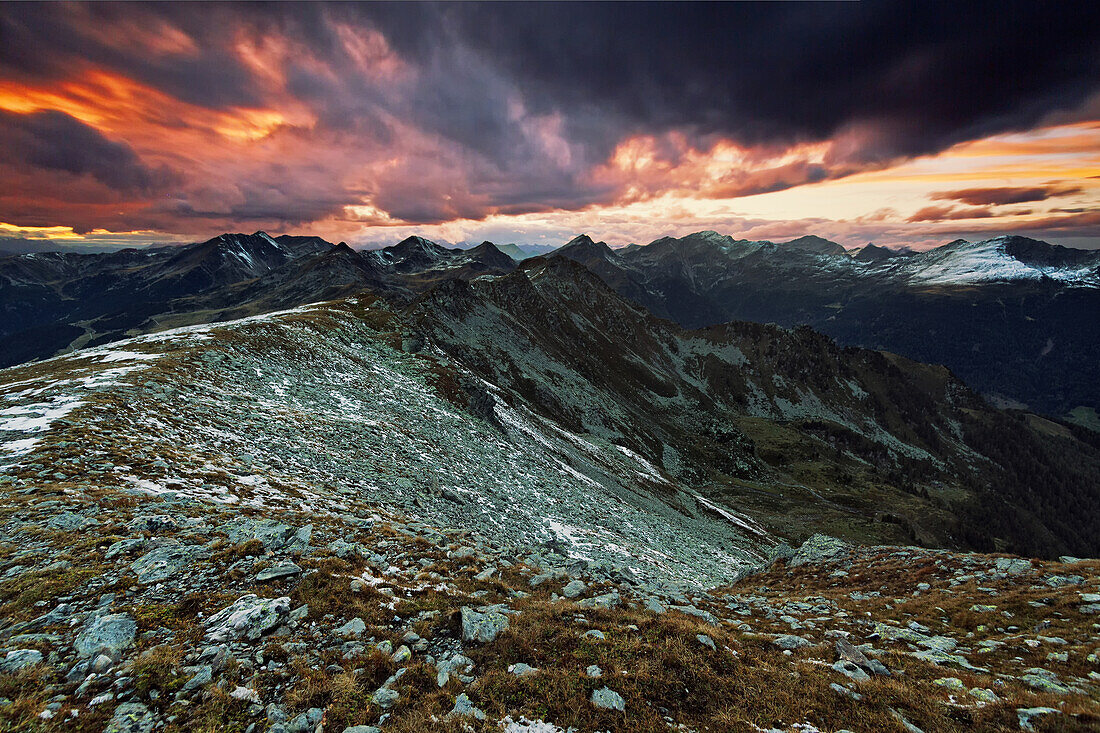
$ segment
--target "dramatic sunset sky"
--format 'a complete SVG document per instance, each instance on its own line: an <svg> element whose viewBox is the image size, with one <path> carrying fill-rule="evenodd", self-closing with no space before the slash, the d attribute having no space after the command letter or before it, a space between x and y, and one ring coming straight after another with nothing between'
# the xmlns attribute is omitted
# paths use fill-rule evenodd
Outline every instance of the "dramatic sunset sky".
<svg viewBox="0 0 1100 733"><path fill-rule="evenodd" d="M582 230L615 245L705 229L751 238L785 239L812 232L851 246L867 243L927 245L1012 231L1076 247L1100 247L1100 28L1094 2L902 3L872 0L863 3L595 4L0 4L0 239L59 238L67 244L196 241L226 231L311 233L357 245L391 244L412 233L447 241L559 243Z"/></svg>

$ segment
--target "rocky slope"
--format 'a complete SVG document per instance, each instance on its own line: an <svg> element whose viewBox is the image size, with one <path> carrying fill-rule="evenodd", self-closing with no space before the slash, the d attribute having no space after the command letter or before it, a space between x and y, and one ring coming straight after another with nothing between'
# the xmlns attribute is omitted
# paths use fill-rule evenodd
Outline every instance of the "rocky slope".
<svg viewBox="0 0 1100 733"><path fill-rule="evenodd" d="M213 325L187 325L0 371L0 729L20 730L399 731L790 730L1086 730L1098 725L1100 563L1066 557L1055 563L898 546L912 540L963 548L985 541L1094 555L1098 447L1064 424L992 410L945 370L874 352L842 348L812 332L741 323L689 332L629 304L586 269L568 260L533 258L512 274L443 282L412 301L367 293ZM328 262L362 264L339 248L321 254ZM861 547L812 533L822 530L864 541Z"/></svg>
<svg viewBox="0 0 1100 733"><path fill-rule="evenodd" d="M520 733L610 730L832 731L1095 730L1100 723L1099 632L1100 562L1067 558L1057 563L899 547L857 547L817 534L796 551L781 545L733 586L663 585L626 577L567 548L505 547L469 531L439 528L389 512L353 494L332 510L256 509L169 492L103 487L31 476L5 483L0 591L0 726L7 730L178 731L266 731L273 733L469 730Z"/></svg>

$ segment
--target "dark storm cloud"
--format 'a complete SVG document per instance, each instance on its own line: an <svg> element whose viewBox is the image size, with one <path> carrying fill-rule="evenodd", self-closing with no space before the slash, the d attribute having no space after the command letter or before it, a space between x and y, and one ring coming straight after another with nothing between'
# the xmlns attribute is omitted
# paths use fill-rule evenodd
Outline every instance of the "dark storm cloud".
<svg viewBox="0 0 1100 733"><path fill-rule="evenodd" d="M152 170L144 165L132 149L125 143L108 140L95 129L62 112L49 110L20 114L0 111L0 162L28 165L49 171L60 171L76 175L86 174L116 191L131 193L147 192L168 182L169 176L166 172Z"/></svg>
<svg viewBox="0 0 1100 733"><path fill-rule="evenodd" d="M1037 187L1014 187L972 188L950 191L936 192L930 195L931 200L955 200L975 206L990 205L999 205L1043 201L1049 198L1069 195L1081 192L1082 188L1078 186L1041 186Z"/></svg>
<svg viewBox="0 0 1100 733"><path fill-rule="evenodd" d="M457 37L521 82L531 103L545 109L564 109L605 118L620 132L689 128L699 134L725 134L748 144L826 139L852 124L871 124L877 134L851 155L869 160L933 152L958 141L1031 125L1052 110L1072 108L1100 87L1100 47L1096 7L1089 3L941 3L868 2L862 3L598 3L466 4L383 8L375 15L396 47L408 56L427 54L442 41ZM616 137L588 127L594 142L607 149Z"/></svg>
<svg viewBox="0 0 1100 733"><path fill-rule="evenodd" d="M646 3L112 4L0 4L0 82L55 89L94 70L126 79L181 103L231 118L242 110L308 110L309 122L288 122L278 141L285 171L252 149L239 155L188 149L135 147L148 159L171 159L178 190L134 203L128 225L168 227L172 221L302 221L347 215L343 207L368 203L391 217L417 223L583 207L660 193L671 185L665 168L606 172L607 157L630 136L649 135L658 152L672 133L688 141L657 157L671 168L727 138L747 148L747 166L703 187L687 176L674 184L701 197L742 196L827 180L998 132L1028 128L1056 110L1072 115L1100 86L1100 35L1091 5L1083 3ZM42 169L88 175L117 190L150 191L164 178L145 167L121 133L106 135L60 112L39 112L3 123L9 155ZM825 157L773 164L790 144L831 142ZM139 124L194 127L194 112L169 105L162 119L134 113ZM28 196L0 211L0 219L20 211L27 220L59 204ZM103 206L80 216L89 223L108 206ZM962 210L933 206L952 218Z"/></svg>

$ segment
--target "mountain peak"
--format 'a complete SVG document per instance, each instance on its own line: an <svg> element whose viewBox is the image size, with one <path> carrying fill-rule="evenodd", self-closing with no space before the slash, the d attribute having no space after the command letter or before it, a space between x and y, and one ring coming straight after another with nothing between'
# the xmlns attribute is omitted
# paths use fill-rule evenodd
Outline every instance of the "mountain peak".
<svg viewBox="0 0 1100 733"><path fill-rule="evenodd" d="M785 242L782 246L788 249L795 249L809 252L817 254L834 255L847 255L846 251L840 244L816 235L807 235Z"/></svg>

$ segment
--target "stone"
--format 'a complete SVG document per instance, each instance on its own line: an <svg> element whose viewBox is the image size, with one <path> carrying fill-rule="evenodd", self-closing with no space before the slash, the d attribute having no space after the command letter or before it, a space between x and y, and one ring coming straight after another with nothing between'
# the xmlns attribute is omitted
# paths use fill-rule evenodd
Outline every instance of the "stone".
<svg viewBox="0 0 1100 733"><path fill-rule="evenodd" d="M716 651L717 649L716 645L712 638L707 635L703 634L697 634L696 638L704 647L708 648L713 651Z"/></svg>
<svg viewBox="0 0 1100 733"><path fill-rule="evenodd" d="M521 662L509 665L508 672L518 677L530 676L537 673L538 669Z"/></svg>
<svg viewBox="0 0 1100 733"><path fill-rule="evenodd" d="M870 679L870 675L863 671L859 666L848 660L838 660L831 666L834 670L846 676L855 681L866 681Z"/></svg>
<svg viewBox="0 0 1100 733"><path fill-rule="evenodd" d="M622 696L618 693L605 686L598 690L593 691L590 701L593 706L601 709L621 711L625 711L625 701Z"/></svg>
<svg viewBox="0 0 1100 733"><path fill-rule="evenodd" d="M381 729L375 726L360 725L343 728L343 733L381 733Z"/></svg>
<svg viewBox="0 0 1100 733"><path fill-rule="evenodd" d="M17 649L8 652L0 663L0 671L8 673L13 673L39 663L43 661L43 656L41 652L31 649Z"/></svg>
<svg viewBox="0 0 1100 733"><path fill-rule="evenodd" d="M391 689L382 687L376 690L372 697L372 702L383 709L387 709L393 706L399 698L399 693Z"/></svg>
<svg viewBox="0 0 1100 733"><path fill-rule="evenodd" d="M666 607L656 600L657 599L649 598L644 605L645 610L658 615L666 613Z"/></svg>
<svg viewBox="0 0 1100 733"><path fill-rule="evenodd" d="M136 635L136 622L132 617L124 613L98 616L88 622L77 636L74 646L78 656L88 658L103 653L117 660L121 652L134 642Z"/></svg>
<svg viewBox="0 0 1100 733"><path fill-rule="evenodd" d="M208 628L206 634L207 641L218 643L243 639L254 641L283 624L287 618L290 610L290 599L286 597L272 599L258 597L254 594L248 594L240 598L231 605L208 618L205 624Z"/></svg>
<svg viewBox="0 0 1100 733"><path fill-rule="evenodd" d="M366 630L366 625L363 619L357 617L349 621L335 630L335 634L340 637L347 639L361 637Z"/></svg>
<svg viewBox="0 0 1100 733"><path fill-rule="evenodd" d="M1016 710L1018 718L1018 722L1021 729L1032 731L1034 728L1031 723L1032 719L1041 715L1061 714L1059 710L1048 707L1034 707L1030 708L1020 708Z"/></svg>
<svg viewBox="0 0 1100 733"><path fill-rule="evenodd" d="M211 666L207 665L203 665L198 667L186 668L186 670L194 673L183 686L183 691L191 691L209 684L212 680L213 674Z"/></svg>
<svg viewBox="0 0 1100 733"><path fill-rule="evenodd" d="M116 709L103 733L152 733L156 722L155 714L143 704L134 702L121 703Z"/></svg>
<svg viewBox="0 0 1100 733"><path fill-rule="evenodd" d="M586 608L613 609L618 608L621 604L621 598L618 591L613 591L602 595L584 599L577 603L578 606Z"/></svg>
<svg viewBox="0 0 1100 733"><path fill-rule="evenodd" d="M586 676L593 678L597 678L602 677L603 673L601 668L597 665L593 664L586 668Z"/></svg>
<svg viewBox="0 0 1100 733"><path fill-rule="evenodd" d="M466 693L460 693L456 699L454 707L449 715L453 717L472 717L478 720L487 720L486 713L473 705L472 702Z"/></svg>
<svg viewBox="0 0 1100 733"><path fill-rule="evenodd" d="M801 545L796 553L786 562L789 567L797 567L807 564L815 564L840 561L851 552L851 545L839 539L822 534L814 534Z"/></svg>
<svg viewBox="0 0 1100 733"><path fill-rule="evenodd" d="M562 595L566 598L575 598L584 593L587 589L587 585L582 581L578 579L575 579L566 584L563 588Z"/></svg>
<svg viewBox="0 0 1100 733"><path fill-rule="evenodd" d="M1037 668L1030 668L1020 677L1021 681L1040 691L1058 694L1064 694L1070 691L1068 687L1060 683L1056 674L1048 670Z"/></svg>
<svg viewBox="0 0 1100 733"><path fill-rule="evenodd" d="M773 643L780 648L786 650L794 650L816 646L816 643L803 637L794 635L781 635L775 639Z"/></svg>
<svg viewBox="0 0 1100 733"><path fill-rule="evenodd" d="M408 646L402 645L392 654L392 661L397 664L400 664L410 660L412 657L412 653Z"/></svg>
<svg viewBox="0 0 1100 733"><path fill-rule="evenodd" d="M168 515L163 514L159 515L142 515L135 518L126 525L133 532L148 532L154 534L167 531L169 532L178 530L179 526L175 519Z"/></svg>
<svg viewBox="0 0 1100 733"><path fill-rule="evenodd" d="M170 544L155 548L131 563L131 568L136 575L140 584L150 584L162 582L168 580L195 561L207 555L208 551L201 546Z"/></svg>
<svg viewBox="0 0 1100 733"><path fill-rule="evenodd" d="M857 702L862 700L863 696L851 689L836 683L830 683L830 688L834 690L836 693L849 698Z"/></svg>
<svg viewBox="0 0 1100 733"><path fill-rule="evenodd" d="M601 630L595 629L590 629L582 634L580 638L597 640L602 641L606 639L605 634Z"/></svg>
<svg viewBox="0 0 1100 733"><path fill-rule="evenodd" d="M933 684L949 689L956 690L962 690L966 689L964 683L959 678L951 677L944 677L933 680Z"/></svg>
<svg viewBox="0 0 1100 733"><path fill-rule="evenodd" d="M981 702L989 704L995 704L1000 702L1000 698L991 690L986 688L973 688L968 691L970 695Z"/></svg>
<svg viewBox="0 0 1100 733"><path fill-rule="evenodd" d="M498 611L491 610L484 612L479 612L467 607L462 607L460 612L461 616L461 639L466 642L487 643L494 641L503 631L509 628L510 622L506 615Z"/></svg>
<svg viewBox="0 0 1100 733"><path fill-rule="evenodd" d="M261 699L257 691L247 687L241 686L237 686L230 694L231 698L252 704L261 704Z"/></svg>
<svg viewBox="0 0 1100 733"><path fill-rule="evenodd" d="M262 582L299 575L302 571L300 567L291 562L287 562L264 569L257 573L256 578L256 582Z"/></svg>
<svg viewBox="0 0 1100 733"><path fill-rule="evenodd" d="M324 712L321 708L311 708L305 712L300 714L286 723L286 728L289 733L313 733L323 718Z"/></svg>
<svg viewBox="0 0 1100 733"><path fill-rule="evenodd" d="M104 560L110 560L123 555L129 555L141 549L145 546L146 542L144 538L127 538L112 543L108 548L104 556Z"/></svg>

